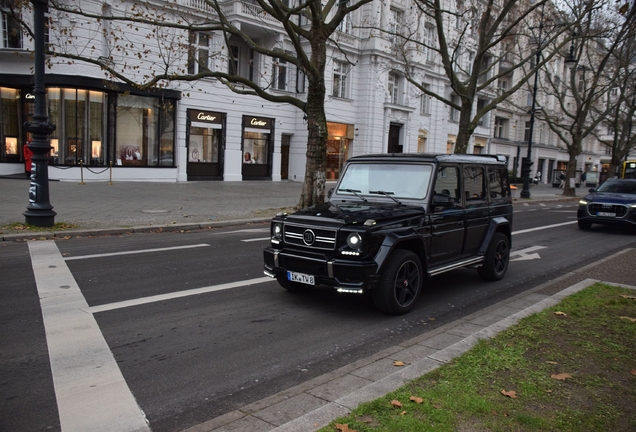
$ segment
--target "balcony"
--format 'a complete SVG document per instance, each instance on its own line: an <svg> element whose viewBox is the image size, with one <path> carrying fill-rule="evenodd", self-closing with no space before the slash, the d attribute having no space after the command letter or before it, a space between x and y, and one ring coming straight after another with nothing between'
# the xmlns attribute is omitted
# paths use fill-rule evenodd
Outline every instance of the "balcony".
<svg viewBox="0 0 636 432"><path fill-rule="evenodd" d="M229 0L223 1L219 2L222 12L232 21L237 21L243 24L247 24L252 29L260 28L264 32L263 25L265 25L271 30L272 27L282 29L280 22L266 12L257 4L248 0ZM211 15L216 15L215 10L203 0L177 0L178 5L200 12L205 12Z"/></svg>

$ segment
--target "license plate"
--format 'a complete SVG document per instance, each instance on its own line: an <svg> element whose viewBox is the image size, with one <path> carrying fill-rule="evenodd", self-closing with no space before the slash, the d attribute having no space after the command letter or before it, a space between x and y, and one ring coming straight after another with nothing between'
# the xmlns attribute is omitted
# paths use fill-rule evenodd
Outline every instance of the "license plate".
<svg viewBox="0 0 636 432"><path fill-rule="evenodd" d="M606 212L597 212L597 216L600 217L616 217L616 213Z"/></svg>
<svg viewBox="0 0 636 432"><path fill-rule="evenodd" d="M297 282L310 285L315 285L315 276L301 273L288 271L287 274L287 279L290 281Z"/></svg>

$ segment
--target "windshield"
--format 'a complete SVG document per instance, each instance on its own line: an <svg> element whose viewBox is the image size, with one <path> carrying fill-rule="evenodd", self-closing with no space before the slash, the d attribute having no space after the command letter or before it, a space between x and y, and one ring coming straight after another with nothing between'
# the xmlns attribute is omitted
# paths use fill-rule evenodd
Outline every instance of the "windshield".
<svg viewBox="0 0 636 432"><path fill-rule="evenodd" d="M339 183L337 193L341 195L363 196L367 197L371 196L376 198L389 196L395 198L423 200L427 195L433 166L419 164L355 163L348 166Z"/></svg>
<svg viewBox="0 0 636 432"><path fill-rule="evenodd" d="M602 184L597 190L597 192L622 193L629 194L636 194L636 181L613 181L609 180Z"/></svg>

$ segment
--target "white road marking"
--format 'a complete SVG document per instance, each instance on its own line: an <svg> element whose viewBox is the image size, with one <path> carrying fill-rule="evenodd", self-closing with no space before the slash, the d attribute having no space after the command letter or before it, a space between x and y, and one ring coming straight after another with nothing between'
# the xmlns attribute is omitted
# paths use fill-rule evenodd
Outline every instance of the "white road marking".
<svg viewBox="0 0 636 432"><path fill-rule="evenodd" d="M576 223L578 221L570 221L568 222L567 222L556 224L539 227L523 230L513 232L512 235L522 234L541 230L553 228L572 224Z"/></svg>
<svg viewBox="0 0 636 432"><path fill-rule="evenodd" d="M125 251L109 253L87 255L81 256L65 257L64 260L75 260L82 259L99 258L111 256L127 255L134 254L144 253L159 252L185 249L201 247L209 247L211 244L197 244L193 245L189 245L161 248L149 249L130 251Z"/></svg>
<svg viewBox="0 0 636 432"><path fill-rule="evenodd" d="M524 249L515 251L510 253L510 257L517 257L519 258L510 259L510 261L517 261L526 260L541 259L540 255L537 253L530 253L535 251L547 248L546 246L533 246Z"/></svg>
<svg viewBox="0 0 636 432"><path fill-rule="evenodd" d="M258 278L234 282L217 285L186 290L157 295L124 301L101 305L86 308L85 311L91 313L96 313L129 307L157 302L195 295L212 292L235 288L258 284L273 281L268 276Z"/></svg>
<svg viewBox="0 0 636 432"><path fill-rule="evenodd" d="M539 205L544 207L547 205L544 203L539 203Z"/></svg>
<svg viewBox="0 0 636 432"><path fill-rule="evenodd" d="M265 238L260 238L250 239L240 240L243 242L249 242L262 241L269 240L272 238L268 237L263 237Z"/></svg>
<svg viewBox="0 0 636 432"><path fill-rule="evenodd" d="M234 233L254 233L269 232L269 227L267 228L245 229L230 231L214 233L212 234L218 235Z"/></svg>
<svg viewBox="0 0 636 432"><path fill-rule="evenodd" d="M40 300L54 386L62 432L109 431L151 431L146 418L131 392L92 314L85 313L88 305L54 241L32 241L28 243L35 279Z"/></svg>

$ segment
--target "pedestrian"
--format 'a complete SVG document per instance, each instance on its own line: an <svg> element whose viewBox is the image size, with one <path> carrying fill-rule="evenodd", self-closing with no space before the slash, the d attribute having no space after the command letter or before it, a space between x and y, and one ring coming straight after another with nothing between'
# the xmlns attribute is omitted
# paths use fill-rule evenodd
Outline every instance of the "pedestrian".
<svg viewBox="0 0 636 432"><path fill-rule="evenodd" d="M25 170L27 178L31 178L31 171L32 163L31 159L33 155L33 153L29 146L31 144L31 140L28 140L26 144L23 145L23 153L25 164Z"/></svg>
<svg viewBox="0 0 636 432"><path fill-rule="evenodd" d="M581 175L581 182L585 187L586 181L586 173L584 170Z"/></svg>
<svg viewBox="0 0 636 432"><path fill-rule="evenodd" d="M560 188L564 189L565 185L565 183L566 177L564 173L561 173L559 176L560 184Z"/></svg>
<svg viewBox="0 0 636 432"><path fill-rule="evenodd" d="M534 178L534 182L537 186L540 183L541 179L541 172L539 171L537 171Z"/></svg>

